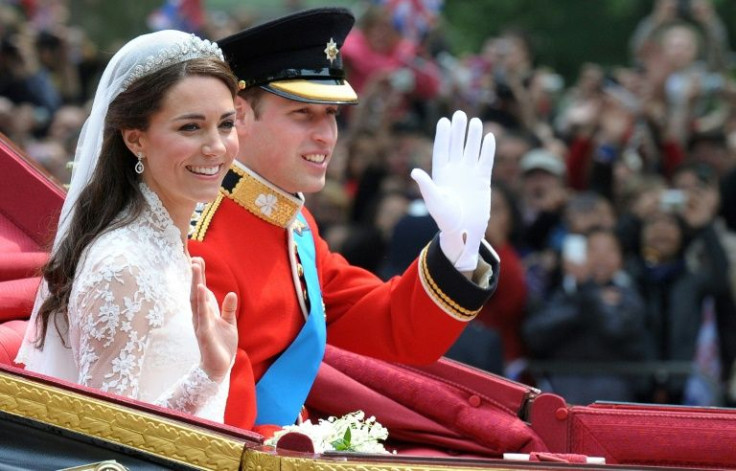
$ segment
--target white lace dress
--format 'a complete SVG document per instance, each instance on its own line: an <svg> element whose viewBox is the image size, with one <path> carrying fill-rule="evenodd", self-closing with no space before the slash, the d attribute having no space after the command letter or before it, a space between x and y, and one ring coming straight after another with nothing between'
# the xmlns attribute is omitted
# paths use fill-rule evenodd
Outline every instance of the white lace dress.
<svg viewBox="0 0 736 471"><path fill-rule="evenodd" d="M103 234L87 248L78 267L69 302L69 339L78 376L78 383L216 421L222 422L229 381L218 384L211 381L199 366L200 354L193 327L190 301L191 265L182 245L180 232L157 196L144 184L140 185L147 204L141 216L130 224Z"/></svg>

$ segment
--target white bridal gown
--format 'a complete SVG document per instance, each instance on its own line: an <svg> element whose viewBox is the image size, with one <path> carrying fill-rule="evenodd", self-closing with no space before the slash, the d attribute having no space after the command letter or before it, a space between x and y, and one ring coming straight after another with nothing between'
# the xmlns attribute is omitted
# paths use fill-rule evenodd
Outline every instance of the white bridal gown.
<svg viewBox="0 0 736 471"><path fill-rule="evenodd" d="M200 354L193 327L190 301L191 265L182 245L180 232L155 193L144 184L140 184L146 203L143 213L130 224L103 233L87 249L79 264L69 301L69 342L74 365L71 381L222 423L229 382L228 378L220 384L212 382L199 366ZM44 360L38 371L56 377L53 363ZM35 370L32 358L27 369ZM49 331L55 329L50 322Z"/></svg>

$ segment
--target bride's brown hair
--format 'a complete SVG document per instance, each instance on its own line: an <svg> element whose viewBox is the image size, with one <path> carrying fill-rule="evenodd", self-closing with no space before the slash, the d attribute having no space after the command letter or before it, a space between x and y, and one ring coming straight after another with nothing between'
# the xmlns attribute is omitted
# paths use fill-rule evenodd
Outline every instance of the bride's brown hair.
<svg viewBox="0 0 736 471"><path fill-rule="evenodd" d="M99 159L90 181L79 195L66 236L60 240L58 247L41 271L48 286L49 294L39 308L37 321L40 325L40 332L35 344L42 348L49 323L52 319L63 340L62 329L68 328L67 307L78 264L84 250L97 237L104 232L127 224L139 216L144 206L144 199L138 185L140 176L133 170L137 160L123 141L122 131L128 129L147 130L152 115L160 109L167 93L186 76L204 76L217 78L226 85L234 98L237 91L237 79L223 61L212 58L197 58L168 66L135 81L111 103L106 116L102 147Z"/></svg>

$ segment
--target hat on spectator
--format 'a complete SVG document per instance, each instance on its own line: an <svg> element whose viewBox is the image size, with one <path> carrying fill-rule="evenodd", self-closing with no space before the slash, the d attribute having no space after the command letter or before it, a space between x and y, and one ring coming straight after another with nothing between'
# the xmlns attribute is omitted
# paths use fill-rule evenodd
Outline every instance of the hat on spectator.
<svg viewBox="0 0 736 471"><path fill-rule="evenodd" d="M270 92L288 99L304 102L326 104L354 104L358 102L357 94L346 80L340 49L355 20L353 14L346 8L331 7L310 9L289 15L249 28L217 41L229 64L240 80L240 88L260 87Z"/></svg>
<svg viewBox="0 0 736 471"><path fill-rule="evenodd" d="M520 168L523 173L526 173L535 170L541 170L562 178L566 172L565 166L561 159L549 151L541 148L533 149L524 154L520 161Z"/></svg>

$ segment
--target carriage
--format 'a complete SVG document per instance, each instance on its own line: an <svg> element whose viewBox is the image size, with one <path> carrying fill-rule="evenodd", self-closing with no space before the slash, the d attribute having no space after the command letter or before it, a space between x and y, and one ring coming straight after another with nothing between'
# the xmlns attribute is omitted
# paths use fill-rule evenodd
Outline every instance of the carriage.
<svg viewBox="0 0 736 471"><path fill-rule="evenodd" d="M568 405L563 398L444 358L426 366L399 365L368 358L328 346L325 358L306 405L312 418L339 415L359 409L375 417L390 430L389 447L397 451L391 455L328 452L316 455L295 442L278 447L266 446L260 434L215 423L29 372L13 361L22 338L39 280L38 270L48 257L44 249L57 220L66 190L5 137L0 135L0 470L78 469L117 470L129 469L298 470L382 470L643 469L736 469L736 415L732 409L609 403L596 403L584 406Z"/></svg>

